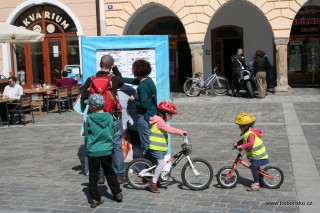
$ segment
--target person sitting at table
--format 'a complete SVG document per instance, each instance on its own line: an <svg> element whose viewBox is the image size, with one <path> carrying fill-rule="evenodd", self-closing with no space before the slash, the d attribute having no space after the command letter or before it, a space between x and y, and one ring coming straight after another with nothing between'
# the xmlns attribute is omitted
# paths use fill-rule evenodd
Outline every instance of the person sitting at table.
<svg viewBox="0 0 320 213"><path fill-rule="evenodd" d="M21 95L23 95L23 89L20 85L16 83L16 77L12 76L11 75L8 79L8 84L5 88L2 95L4 99L6 97L14 101L11 102L14 102L20 100ZM0 106L3 108L1 110L2 114L1 116L5 122L6 120L6 114L7 114L5 105ZM13 115L9 115L12 117L13 117ZM15 106L11 106L9 107L13 107Z"/></svg>
<svg viewBox="0 0 320 213"><path fill-rule="evenodd" d="M16 77L12 76L11 75L8 79L8 84L5 88L3 93L3 97L9 97L9 99L13 99L18 100L20 99L21 95L23 95L23 89L20 85L16 83Z"/></svg>
<svg viewBox="0 0 320 213"><path fill-rule="evenodd" d="M78 83L78 80L71 78L68 77L68 73L67 71L63 71L62 74L62 79L56 79L56 85L59 87L63 87L67 86L68 88L69 95L71 93L71 89L72 85L74 85Z"/></svg>
<svg viewBox="0 0 320 213"><path fill-rule="evenodd" d="M70 97L71 95L71 91L72 85L74 85L78 83L78 80L71 78L68 77L68 72L66 71L62 71L62 79L56 79L56 85L59 87L68 87L68 93ZM64 104L64 108L68 108L67 105L66 101Z"/></svg>

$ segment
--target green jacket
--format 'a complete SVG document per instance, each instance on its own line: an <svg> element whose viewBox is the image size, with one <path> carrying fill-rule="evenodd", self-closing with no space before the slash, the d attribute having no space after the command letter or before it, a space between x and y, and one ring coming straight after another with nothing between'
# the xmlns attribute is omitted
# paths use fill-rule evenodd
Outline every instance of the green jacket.
<svg viewBox="0 0 320 213"><path fill-rule="evenodd" d="M157 92L156 87L153 81L150 77L147 77L144 81L140 82L137 78L123 78L124 82L129 84L138 85L137 91L137 95L134 101L137 110L137 114L144 115L145 121L149 121L150 117L151 117L157 114Z"/></svg>
<svg viewBox="0 0 320 213"><path fill-rule="evenodd" d="M84 123L85 145L89 156L94 157L107 156L112 154L113 148L113 138L114 134L113 125L113 117L109 113L105 112L103 113L93 113L89 115Z"/></svg>

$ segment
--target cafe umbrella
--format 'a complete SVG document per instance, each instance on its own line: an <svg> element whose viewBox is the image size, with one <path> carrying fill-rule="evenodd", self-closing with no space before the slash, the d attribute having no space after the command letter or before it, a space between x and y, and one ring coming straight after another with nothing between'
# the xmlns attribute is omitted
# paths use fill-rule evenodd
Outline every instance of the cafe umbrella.
<svg viewBox="0 0 320 213"><path fill-rule="evenodd" d="M44 34L40 33L41 32L32 31L22 27L19 27L2 22L0 22L0 43L8 43L6 44L13 43L20 43L35 42L39 42L43 41L44 37ZM0 84L4 82L1 81L7 82L7 79L1 79L5 76L1 74L0 79ZM0 87L1 89L1 84Z"/></svg>
<svg viewBox="0 0 320 213"><path fill-rule="evenodd" d="M44 37L44 34L40 33L41 32L32 31L22 27L19 27L8 24L1 22L0 23L0 43L15 43L34 42L39 42L43 41Z"/></svg>

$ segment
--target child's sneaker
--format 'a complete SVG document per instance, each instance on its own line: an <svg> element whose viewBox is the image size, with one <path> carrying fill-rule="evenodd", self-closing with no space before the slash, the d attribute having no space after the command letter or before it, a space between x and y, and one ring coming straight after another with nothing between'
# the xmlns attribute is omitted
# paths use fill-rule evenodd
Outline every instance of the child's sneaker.
<svg viewBox="0 0 320 213"><path fill-rule="evenodd" d="M153 184L152 179L148 182L148 186L153 193L160 193L160 192L157 186L157 183L154 183Z"/></svg>
<svg viewBox="0 0 320 213"><path fill-rule="evenodd" d="M100 199L100 201L99 201L92 199L90 203L90 207L93 208L95 208L99 205L104 203L104 200Z"/></svg>
<svg viewBox="0 0 320 213"><path fill-rule="evenodd" d="M259 184L256 184L252 183L250 187L246 188L247 191L259 191L260 189L260 188Z"/></svg>

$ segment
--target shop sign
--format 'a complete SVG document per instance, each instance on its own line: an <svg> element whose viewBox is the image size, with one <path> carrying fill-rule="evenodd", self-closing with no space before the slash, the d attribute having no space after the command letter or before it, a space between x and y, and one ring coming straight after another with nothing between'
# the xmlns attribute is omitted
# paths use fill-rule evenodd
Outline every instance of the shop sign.
<svg viewBox="0 0 320 213"><path fill-rule="evenodd" d="M290 45L303 45L303 43L306 38L304 37L302 38L290 38Z"/></svg>
<svg viewBox="0 0 320 213"><path fill-rule="evenodd" d="M318 7L303 7L298 13L295 18L293 22L291 33L291 35L311 34L318 34L320 31L320 8Z"/></svg>
<svg viewBox="0 0 320 213"><path fill-rule="evenodd" d="M169 35L169 39L186 39L186 34L184 33L170 33Z"/></svg>
<svg viewBox="0 0 320 213"><path fill-rule="evenodd" d="M47 11L45 11L44 14L44 18L47 20L53 21L59 25L65 30L69 27L70 24L60 15L53 12ZM30 14L26 17L22 19L22 24L23 22L24 27L28 28L28 26L34 23L34 22L42 19L42 14L38 12L37 12Z"/></svg>

